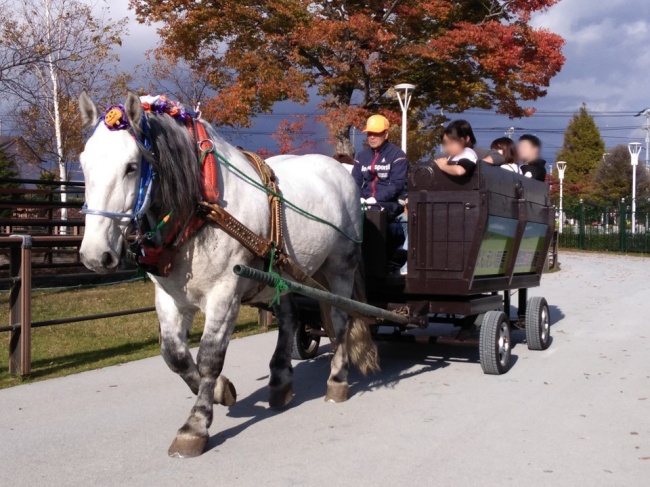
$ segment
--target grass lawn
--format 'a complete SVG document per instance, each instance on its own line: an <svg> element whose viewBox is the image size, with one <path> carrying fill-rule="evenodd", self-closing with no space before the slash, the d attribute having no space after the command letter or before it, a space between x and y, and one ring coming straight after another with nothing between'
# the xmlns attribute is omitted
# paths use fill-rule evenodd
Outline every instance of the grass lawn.
<svg viewBox="0 0 650 487"><path fill-rule="evenodd" d="M107 319L32 329L32 373L29 378L22 379L8 375L8 355L9 333L0 333L0 389L20 384L118 364L159 354L158 325L156 312ZM34 291L32 298L32 322L85 315L152 306L154 302L154 285L150 282L134 282L123 284L75 290ZM234 339L263 331L257 324L257 309L242 307L235 329ZM192 346L198 346L203 327L203 315L199 312L190 336ZM8 293L0 293L0 306L5 312L4 317L9 315Z"/></svg>

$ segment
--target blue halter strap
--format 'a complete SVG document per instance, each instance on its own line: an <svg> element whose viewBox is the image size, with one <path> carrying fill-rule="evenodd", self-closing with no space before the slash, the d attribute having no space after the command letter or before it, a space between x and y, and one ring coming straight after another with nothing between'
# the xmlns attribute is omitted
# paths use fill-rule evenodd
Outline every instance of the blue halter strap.
<svg viewBox="0 0 650 487"><path fill-rule="evenodd" d="M156 175L147 157L143 155L141 159L140 174L138 185L136 202L133 211L129 213L125 212L112 212L103 210L88 208L85 202L82 210L82 214L89 215L96 215L114 219L129 219L131 225L140 220L150 207L153 197L153 188ZM123 107L120 105L113 107L109 107L98 123L104 122L110 130L130 129ZM145 113L143 112L140 125L142 133L142 137L138 138L136 134L130 130L136 142L144 148L148 153L152 153L152 146L149 125ZM112 110L118 110L122 112L124 118L120 125L111 127L106 122L106 115Z"/></svg>

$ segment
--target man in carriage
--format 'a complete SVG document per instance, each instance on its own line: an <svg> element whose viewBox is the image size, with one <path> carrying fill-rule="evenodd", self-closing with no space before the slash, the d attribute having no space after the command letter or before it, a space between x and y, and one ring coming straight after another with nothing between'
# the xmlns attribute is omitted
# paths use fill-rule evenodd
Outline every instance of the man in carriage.
<svg viewBox="0 0 650 487"><path fill-rule="evenodd" d="M352 175L360 189L361 203L370 206L378 206L389 213L390 220L396 220L391 226L391 233L395 234L398 246L402 243L407 246L407 236L406 219L404 215L407 186L407 176L408 164L405 153L397 146L388 140L390 124L387 118L379 114L369 117L363 132L367 134L367 141L368 147L360 152L352 170ZM407 268L405 263L399 273L406 274Z"/></svg>
<svg viewBox="0 0 650 487"><path fill-rule="evenodd" d="M367 136L368 147L360 152L353 170L352 175L360 189L362 203L381 206L395 215L399 214L404 210L398 199L406 193L407 183L407 171L408 165L405 152L388 140L390 124L387 118L381 115L372 115L367 121L366 126L363 131Z"/></svg>

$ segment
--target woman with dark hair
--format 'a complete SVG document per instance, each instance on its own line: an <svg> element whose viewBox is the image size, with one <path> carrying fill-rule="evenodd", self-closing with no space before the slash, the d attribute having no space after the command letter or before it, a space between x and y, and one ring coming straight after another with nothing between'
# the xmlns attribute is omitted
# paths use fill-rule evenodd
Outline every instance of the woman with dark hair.
<svg viewBox="0 0 650 487"><path fill-rule="evenodd" d="M506 170L520 174L521 174L517 161L517 150L514 141L508 137L502 137L493 141L490 148L503 156L504 162L498 166Z"/></svg>
<svg viewBox="0 0 650 487"><path fill-rule="evenodd" d="M476 139L470 124L464 120L457 120L450 123L444 130L441 140L447 157L436 158L435 162L442 171L453 176L462 176L469 175L474 171L478 157L473 148L476 143Z"/></svg>

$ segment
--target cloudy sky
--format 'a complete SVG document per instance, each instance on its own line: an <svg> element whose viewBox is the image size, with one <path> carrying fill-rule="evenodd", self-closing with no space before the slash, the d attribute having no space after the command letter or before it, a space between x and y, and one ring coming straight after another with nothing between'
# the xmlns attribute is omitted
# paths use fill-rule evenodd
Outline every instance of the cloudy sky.
<svg viewBox="0 0 650 487"><path fill-rule="evenodd" d="M545 143L544 157L551 162L562 143L562 134L571 116L584 101L593 112L608 146L635 140L642 141L645 133L638 129L644 120L632 116L650 105L650 82L646 80L650 74L650 0L561 0L558 4L533 19L534 26L546 28L563 36L567 42L564 51L567 60L564 69L552 82L547 97L535 103L538 113L530 119L511 120L491 114L472 111L465 114L476 129L480 144L485 145L512 126L516 128L515 137L525 132L537 133ZM127 67L144 62L144 50L156 46L157 38L155 27L141 25L131 19L128 35L120 52L121 59ZM262 116L251 131L251 135L243 137L241 141L253 149L270 145L266 132L272 132L282 116L277 114L295 113L313 113L319 101L315 100L305 107L284 103L277 107L275 116ZM127 10L127 0L111 2L112 13L115 17L127 16L133 20L133 13ZM325 130L313 123L307 130L314 132L314 138L319 140L318 151L332 151L325 144Z"/></svg>

